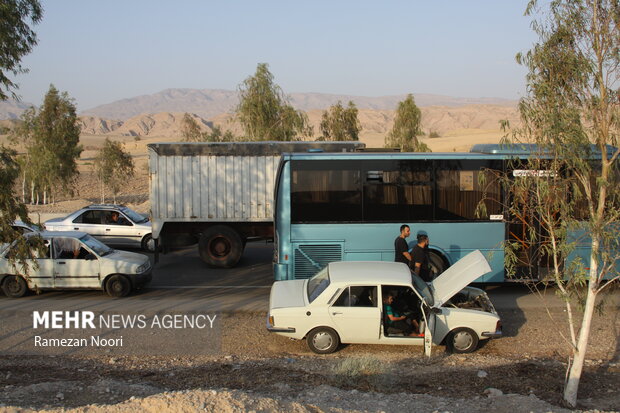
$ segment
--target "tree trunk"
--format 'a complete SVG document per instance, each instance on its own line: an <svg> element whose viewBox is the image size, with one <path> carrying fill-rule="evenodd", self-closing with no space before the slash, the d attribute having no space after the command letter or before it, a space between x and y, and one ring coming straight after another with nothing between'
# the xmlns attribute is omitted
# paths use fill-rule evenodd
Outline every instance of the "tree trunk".
<svg viewBox="0 0 620 413"><path fill-rule="evenodd" d="M573 360L569 372L563 395L564 399L570 406L574 408L577 402L577 396L579 383L583 368L588 342L597 293L598 275L598 264L595 257L598 253L598 242L593 239L592 246L592 251L590 261L590 267L588 285L588 289L583 316L576 348L573 348Z"/></svg>

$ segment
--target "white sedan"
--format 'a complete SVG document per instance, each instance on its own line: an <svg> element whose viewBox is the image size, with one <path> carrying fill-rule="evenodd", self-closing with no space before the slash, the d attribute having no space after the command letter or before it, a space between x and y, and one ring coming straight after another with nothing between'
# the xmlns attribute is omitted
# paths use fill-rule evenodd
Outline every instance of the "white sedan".
<svg viewBox="0 0 620 413"><path fill-rule="evenodd" d="M445 343L451 351L458 353L472 352L476 349L480 340L502 336L501 321L486 293L479 289L466 286L477 278L491 270L484 256L478 251L474 251L460 260L428 284L411 272L405 264L389 262L333 262L309 280L276 281L271 289L267 328L271 332L295 339L306 339L310 349L319 354L332 353L342 343L413 345L425 345L425 354L430 355L431 345ZM391 314L396 313L413 321L415 335L394 328L386 310L389 304Z"/></svg>
<svg viewBox="0 0 620 413"><path fill-rule="evenodd" d="M17 260L19 245L15 242L0 254L0 285L5 295L15 298L25 295L28 290L79 289L91 289L102 290L115 297L127 296L133 289L139 289L151 280L152 267L149 258L145 255L111 249L86 233L80 232L39 232L25 235L32 259L26 260L26 272L22 267L22 263Z"/></svg>

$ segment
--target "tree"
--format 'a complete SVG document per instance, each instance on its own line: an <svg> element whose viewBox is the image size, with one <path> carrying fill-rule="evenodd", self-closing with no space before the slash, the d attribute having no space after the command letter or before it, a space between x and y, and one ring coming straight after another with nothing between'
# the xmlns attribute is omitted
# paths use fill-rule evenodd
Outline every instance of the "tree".
<svg viewBox="0 0 620 413"><path fill-rule="evenodd" d="M230 131L223 132L219 126L215 125L211 127L211 131L202 131L197 121L190 114L185 113L181 122L181 132L184 141L193 142L230 142L235 140L234 134Z"/></svg>
<svg viewBox="0 0 620 413"><path fill-rule="evenodd" d="M39 23L42 17L43 11L38 0L1 0L0 6L0 100L6 100L10 96L17 100L17 96L14 91L19 86L8 78L9 73L15 75L28 72L20 65L21 58L30 52L37 43L37 36L30 26Z"/></svg>
<svg viewBox="0 0 620 413"><path fill-rule="evenodd" d="M349 101L347 109L345 109L340 101L335 105L331 106L328 111L323 112L320 128L322 133L323 140L342 141L359 141L359 133L361 129L361 125L358 119L358 109L352 101Z"/></svg>
<svg viewBox="0 0 620 413"><path fill-rule="evenodd" d="M23 142L26 147L26 157L24 174L29 178L31 189L31 202L38 201L38 196L42 194L44 203L48 202L48 193L52 198L59 193L72 193L74 181L78 174L77 161L83 149L79 143L80 127L77 122L76 109L72 100L65 91L61 93L51 84L40 110L32 108L22 115L23 124L12 133L12 142Z"/></svg>
<svg viewBox="0 0 620 413"><path fill-rule="evenodd" d="M408 94L404 101L399 102L393 127L386 138L385 147L392 148L396 147L405 152L430 152L429 147L418 140L418 136L422 135L421 124L421 112L415 103L414 98L412 94Z"/></svg>
<svg viewBox="0 0 620 413"><path fill-rule="evenodd" d="M620 189L618 162L620 151L617 147L620 130L620 94L618 90L620 75L620 6L618 0L552 0L548 10L541 10L534 0L526 8L526 15L542 14L532 25L540 40L528 53L517 55L517 61L527 67L527 96L520 101L519 108L523 126L514 132L508 141L536 143L536 150L528 160L528 165L534 172L512 180L510 190L515 195L511 208L515 213L528 208L529 216L526 245L539 242L541 252L550 264L549 278L556 283L558 293L566 302L568 335L563 335L571 353L563 396L570 406L576 406L578 388L586 353L596 297L618 279L617 265L620 248L618 237ZM590 248L589 256L579 260L576 245L586 243ZM508 265L514 264L516 247L513 243L507 249ZM583 313L580 324L574 312L575 300ZM585 234L579 240L570 235L576 233ZM600 153L600 163L590 160Z"/></svg>
<svg viewBox="0 0 620 413"><path fill-rule="evenodd" d="M133 177L134 173L134 163L130 154L124 151L121 143L106 138L103 146L99 151L95 159L93 167L101 186L101 202L105 204L105 186L108 186L112 193L114 203L116 203L116 197L129 178Z"/></svg>
<svg viewBox="0 0 620 413"><path fill-rule="evenodd" d="M236 116L248 137L254 140L273 140L290 141L302 136L311 136L312 130L306 114L293 108L279 86L275 83L266 63L260 63L257 67L255 74L245 79L239 87L240 100L236 110Z"/></svg>

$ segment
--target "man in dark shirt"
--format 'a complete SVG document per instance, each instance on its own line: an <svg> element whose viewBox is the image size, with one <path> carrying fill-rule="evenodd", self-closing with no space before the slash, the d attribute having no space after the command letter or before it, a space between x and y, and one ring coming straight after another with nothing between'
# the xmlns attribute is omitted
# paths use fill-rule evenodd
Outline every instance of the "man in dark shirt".
<svg viewBox="0 0 620 413"><path fill-rule="evenodd" d="M409 266L412 258L409 252L409 248L406 239L410 234L410 227L405 224L400 227L400 235L396 238L394 242L395 254L395 261L404 263Z"/></svg>
<svg viewBox="0 0 620 413"><path fill-rule="evenodd" d="M432 281L431 276L429 264L428 252L429 238L426 234L418 234L417 239L418 243L412 250L411 257L412 255L413 271L425 281Z"/></svg>

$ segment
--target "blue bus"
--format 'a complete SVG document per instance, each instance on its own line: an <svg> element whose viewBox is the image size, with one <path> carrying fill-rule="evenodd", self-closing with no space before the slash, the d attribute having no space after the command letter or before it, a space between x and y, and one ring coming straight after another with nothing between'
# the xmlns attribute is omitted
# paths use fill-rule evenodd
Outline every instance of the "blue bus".
<svg viewBox="0 0 620 413"><path fill-rule="evenodd" d="M527 158L531 149L526 146L509 147L492 144L474 145L469 153L297 153L282 155L276 179L274 273L276 281L309 278L329 263L335 261L394 261L394 241L402 224L409 224L412 236L407 239L410 249L416 244L416 234L425 233L430 237L429 258L432 272L436 275L475 249L482 251L491 265L492 271L478 279L477 283L498 283L509 281L504 264L504 241L524 241L527 225L523 217L508 216L507 210L510 194L506 193L497 176L508 172L516 176L523 172L514 168L514 158ZM544 275L549 264L543 259L536 259L540 246L523 243L521 253L524 277L535 279ZM577 249L575 253L588 258L589 249ZM486 208L482 216L478 207L482 201Z"/></svg>

